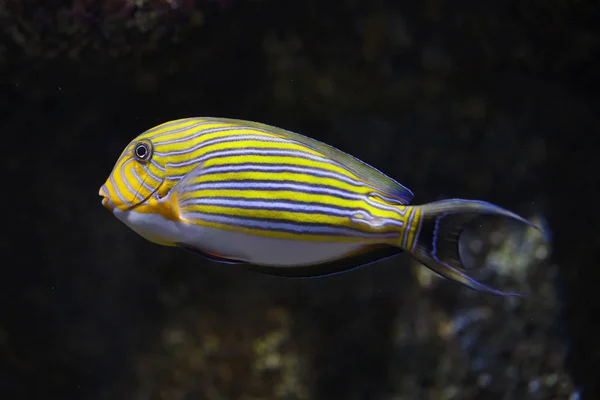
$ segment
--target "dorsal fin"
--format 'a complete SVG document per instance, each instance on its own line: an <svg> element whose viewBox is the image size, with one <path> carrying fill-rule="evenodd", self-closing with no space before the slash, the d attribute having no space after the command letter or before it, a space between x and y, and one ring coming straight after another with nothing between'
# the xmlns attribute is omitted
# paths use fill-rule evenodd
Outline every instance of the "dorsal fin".
<svg viewBox="0 0 600 400"><path fill-rule="evenodd" d="M236 124L269 132L300 143L309 147L314 150L319 152L350 169L356 174L366 181L378 188L387 195L396 199L404 205L410 204L414 198L412 191L375 168L356 158L334 147L303 135L265 124L256 122L228 118L206 117L201 117L202 120L215 121Z"/></svg>

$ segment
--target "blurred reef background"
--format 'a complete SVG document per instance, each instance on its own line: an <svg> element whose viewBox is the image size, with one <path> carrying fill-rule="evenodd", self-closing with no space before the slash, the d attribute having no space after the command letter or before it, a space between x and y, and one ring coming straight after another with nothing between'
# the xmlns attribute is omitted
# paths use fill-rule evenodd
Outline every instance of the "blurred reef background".
<svg viewBox="0 0 600 400"><path fill-rule="evenodd" d="M41 399L222 400L299 399L599 399L600 344L598 165L600 122L600 5L595 1L452 1L110 0L4 0L0 2L0 105L3 164L2 288L0 292L0 399ZM489 272L488 282L531 293L525 301L481 295L436 277L405 255L339 276L309 280L289 280L245 272L144 241L103 208L97 193L126 143L143 131L164 121L191 116L225 116L269 123L325 141L368 162L414 190L417 204L448 197L481 198L511 209L551 229L551 244L532 233L494 224L469 248Z"/></svg>

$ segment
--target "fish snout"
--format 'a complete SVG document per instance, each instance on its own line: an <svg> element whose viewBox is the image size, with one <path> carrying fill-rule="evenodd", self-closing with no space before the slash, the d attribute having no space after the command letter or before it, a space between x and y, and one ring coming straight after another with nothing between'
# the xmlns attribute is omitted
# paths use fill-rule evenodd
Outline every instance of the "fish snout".
<svg viewBox="0 0 600 400"><path fill-rule="evenodd" d="M99 196L103 197L102 198L102 205L106 208L112 211L114 207L112 206L110 202L104 186L102 186L99 190Z"/></svg>

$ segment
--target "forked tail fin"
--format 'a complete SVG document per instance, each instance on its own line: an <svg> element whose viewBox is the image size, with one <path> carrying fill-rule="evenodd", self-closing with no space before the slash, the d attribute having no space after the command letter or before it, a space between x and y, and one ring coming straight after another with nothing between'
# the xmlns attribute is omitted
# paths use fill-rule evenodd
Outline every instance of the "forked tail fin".
<svg viewBox="0 0 600 400"><path fill-rule="evenodd" d="M468 275L468 271L461 260L459 249L459 241L461 234L468 223L478 217L485 215L492 215L503 216L524 223L541 231L541 229L532 223L516 214L489 203L482 201L455 199L448 199L418 206L421 212L421 216L415 245L411 253L414 258L438 274L448 279L455 281L475 290L506 296L523 296L525 294L505 292L486 286Z"/></svg>

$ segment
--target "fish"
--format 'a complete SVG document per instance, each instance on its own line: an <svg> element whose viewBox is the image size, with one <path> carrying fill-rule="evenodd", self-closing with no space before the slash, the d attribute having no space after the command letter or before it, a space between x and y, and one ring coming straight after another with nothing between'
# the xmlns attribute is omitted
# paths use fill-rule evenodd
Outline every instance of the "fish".
<svg viewBox="0 0 600 400"><path fill-rule="evenodd" d="M215 262L236 265L265 274L294 278L313 278L342 273L405 253L442 277L477 291L499 295L525 296L523 293L501 291L477 281L472 275L480 266L465 267L459 251L459 240L467 225L476 218L486 215L501 216L541 230L536 225L515 213L485 201L454 198L413 205L414 195L412 191L367 163L330 145L300 134L263 123L230 118L193 117L172 120L150 128L130 141L119 156L109 176L99 190L103 205L119 220L146 240L162 246L178 247Z"/></svg>

